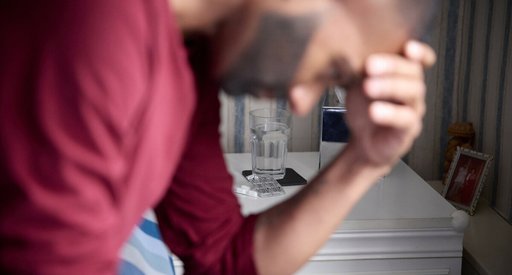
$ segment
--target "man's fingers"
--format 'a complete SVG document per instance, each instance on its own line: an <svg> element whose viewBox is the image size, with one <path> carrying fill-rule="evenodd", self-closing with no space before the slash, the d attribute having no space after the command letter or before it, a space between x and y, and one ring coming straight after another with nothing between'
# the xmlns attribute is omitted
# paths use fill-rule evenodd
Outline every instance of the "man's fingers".
<svg viewBox="0 0 512 275"><path fill-rule="evenodd" d="M369 115L371 120L377 125L385 127L390 127L398 129L409 129L413 131L416 136L419 131L421 120L417 112L411 108L406 106L398 105L386 102L379 101L371 103L369 110Z"/></svg>
<svg viewBox="0 0 512 275"><path fill-rule="evenodd" d="M397 55L389 54L376 54L369 56L366 62L365 67L367 75L371 77L374 76L397 75L405 76L413 78L418 78L423 79L423 69L421 65L417 62L413 62L403 57Z"/></svg>
<svg viewBox="0 0 512 275"><path fill-rule="evenodd" d="M408 41L405 46L405 57L418 62L426 68L433 66L436 61L436 55L434 50L428 45L424 43L416 41Z"/></svg>
<svg viewBox="0 0 512 275"><path fill-rule="evenodd" d="M369 78L364 81L363 86L364 91L370 99L378 101L389 101L412 106L412 107L417 108L423 104L426 91L425 83L412 79L400 77L384 77L380 78L376 78Z"/></svg>
<svg viewBox="0 0 512 275"><path fill-rule="evenodd" d="M370 76L377 76L393 74L398 74L406 76L416 77L418 76L423 77L423 69L430 67L436 62L436 55L433 49L429 45L416 41L410 41L405 44L404 57L392 54L374 54L368 57L365 66L366 73Z"/></svg>

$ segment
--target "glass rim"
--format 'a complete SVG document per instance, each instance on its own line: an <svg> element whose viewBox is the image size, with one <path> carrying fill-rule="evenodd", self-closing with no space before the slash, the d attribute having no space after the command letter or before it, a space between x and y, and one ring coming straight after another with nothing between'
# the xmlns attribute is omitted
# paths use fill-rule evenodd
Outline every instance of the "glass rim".
<svg viewBox="0 0 512 275"><path fill-rule="evenodd" d="M280 108L261 108L257 109L254 109L249 112L250 116L261 118L277 118L281 117L285 118L289 118L291 115L290 111ZM261 111L270 111L266 114L262 114L262 115L256 113Z"/></svg>

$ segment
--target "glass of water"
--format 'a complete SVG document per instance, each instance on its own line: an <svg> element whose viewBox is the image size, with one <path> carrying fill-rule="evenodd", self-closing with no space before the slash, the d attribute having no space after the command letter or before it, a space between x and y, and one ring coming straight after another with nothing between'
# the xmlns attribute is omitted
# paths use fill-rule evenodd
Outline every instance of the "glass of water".
<svg viewBox="0 0 512 275"><path fill-rule="evenodd" d="M285 175L285 166L288 141L290 133L290 121L291 117L288 111L281 109L258 109L250 112L251 147L252 161L252 172L254 176L271 176L275 179L282 179Z"/></svg>

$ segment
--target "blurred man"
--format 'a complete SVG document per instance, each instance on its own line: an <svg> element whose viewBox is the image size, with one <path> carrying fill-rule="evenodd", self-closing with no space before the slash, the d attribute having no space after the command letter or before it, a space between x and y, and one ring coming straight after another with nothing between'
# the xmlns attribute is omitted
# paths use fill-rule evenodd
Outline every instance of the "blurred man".
<svg viewBox="0 0 512 275"><path fill-rule="evenodd" d="M425 90L422 67L433 65L435 55L428 46L409 40L421 34L428 22L434 3L430 1L270 0L199 0L49 1L5 0L0 3L0 164L0 271L10 273L70 274L113 274L118 266L118 251L146 209L155 208L163 237L172 251L181 258L189 274L287 274L295 272L325 241L354 205L381 175L386 173L409 148L421 129ZM307 114L317 102L326 87L333 83L348 88L348 120L353 138L344 151L298 194L289 200L258 215L242 218L235 196L231 193L232 180L225 166L218 135L219 113L218 90L221 85L228 93L287 97L293 111L298 115ZM193 44L188 57L182 38L192 33L208 35L208 44Z"/></svg>

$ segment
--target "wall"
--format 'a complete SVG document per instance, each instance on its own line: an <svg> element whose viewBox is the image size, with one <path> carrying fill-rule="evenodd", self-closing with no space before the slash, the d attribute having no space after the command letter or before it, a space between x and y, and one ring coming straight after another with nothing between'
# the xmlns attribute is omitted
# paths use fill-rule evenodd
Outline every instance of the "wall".
<svg viewBox="0 0 512 275"><path fill-rule="evenodd" d="M448 137L446 130L449 124L456 121L468 121L473 123L476 131L475 150L494 155L494 163L490 171L483 197L505 218L512 222L512 42L511 28L512 22L512 0L498 0L484 1L468 0L462 1L452 0L444 2L430 41L438 53L439 59L437 66L427 73L427 81L429 89L428 105L429 111L425 121L425 130L408 157L409 165L426 179L440 178L441 160Z"/></svg>

